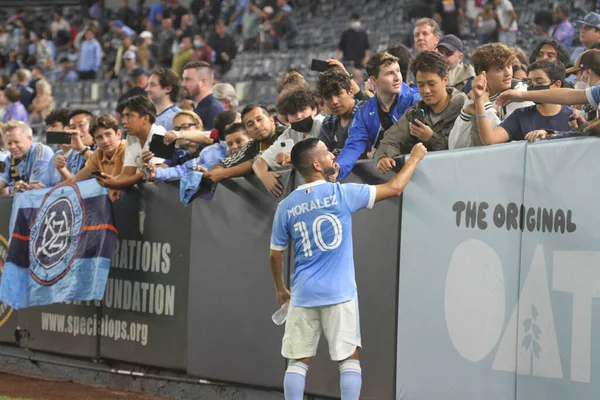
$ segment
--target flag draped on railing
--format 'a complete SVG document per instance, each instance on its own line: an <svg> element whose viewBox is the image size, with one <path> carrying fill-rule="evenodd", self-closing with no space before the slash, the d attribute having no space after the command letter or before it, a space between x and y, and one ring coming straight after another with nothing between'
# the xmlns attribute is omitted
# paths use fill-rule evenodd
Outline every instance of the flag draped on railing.
<svg viewBox="0 0 600 400"><path fill-rule="evenodd" d="M108 190L99 186L94 179L74 185L44 190L27 191L14 198L11 220L11 236L7 260L0 284L0 300L16 309L68 301L101 300L104 294L112 256L116 248L117 230L114 225L111 201L108 197Z"/></svg>

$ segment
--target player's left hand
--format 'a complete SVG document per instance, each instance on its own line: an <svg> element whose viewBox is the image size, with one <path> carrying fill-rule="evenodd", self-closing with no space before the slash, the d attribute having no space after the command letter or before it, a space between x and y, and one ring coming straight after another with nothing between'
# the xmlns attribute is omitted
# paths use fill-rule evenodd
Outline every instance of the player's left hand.
<svg viewBox="0 0 600 400"><path fill-rule="evenodd" d="M286 288L281 291L277 291L277 300L280 307L291 299L291 295L290 291Z"/></svg>

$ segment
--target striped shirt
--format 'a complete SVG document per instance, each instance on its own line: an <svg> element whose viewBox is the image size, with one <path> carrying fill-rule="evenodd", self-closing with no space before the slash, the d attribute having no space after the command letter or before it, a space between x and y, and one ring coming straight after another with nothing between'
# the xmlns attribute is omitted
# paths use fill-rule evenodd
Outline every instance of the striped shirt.
<svg viewBox="0 0 600 400"><path fill-rule="evenodd" d="M329 151L333 151L337 149L341 150L343 148L348 137L349 127L357 112L367 102L363 100L356 100L352 112L352 118L349 124L345 127L341 127L341 117L334 114L328 115L322 123L319 139L325 143Z"/></svg>
<svg viewBox="0 0 600 400"><path fill-rule="evenodd" d="M251 161L262 154L262 152L267 149L262 147L263 142L253 140L249 140L240 150L238 153L230 157L225 158L217 165L221 165L225 168L230 168L238 165L243 163L247 161ZM287 128L286 126L276 126L275 134L273 138L273 142L280 136L282 135Z"/></svg>

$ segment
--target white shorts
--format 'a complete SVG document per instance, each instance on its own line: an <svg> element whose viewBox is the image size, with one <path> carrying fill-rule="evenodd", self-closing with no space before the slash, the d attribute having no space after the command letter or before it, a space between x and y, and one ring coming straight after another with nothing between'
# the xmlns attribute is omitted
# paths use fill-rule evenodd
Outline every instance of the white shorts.
<svg viewBox="0 0 600 400"><path fill-rule="evenodd" d="M282 354L285 358L294 360L312 357L316 355L318 345L322 329L328 342L330 355L333 361L341 361L346 359L354 353L357 347L361 347L358 301L356 294L354 299L347 302L326 306L305 308L301 307L289 306L282 345Z"/></svg>

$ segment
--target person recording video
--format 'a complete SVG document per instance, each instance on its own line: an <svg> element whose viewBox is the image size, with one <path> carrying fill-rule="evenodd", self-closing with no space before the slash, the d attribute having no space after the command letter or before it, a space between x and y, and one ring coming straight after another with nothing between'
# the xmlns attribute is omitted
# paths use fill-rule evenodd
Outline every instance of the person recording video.
<svg viewBox="0 0 600 400"><path fill-rule="evenodd" d="M376 154L378 172L383 174L396 166L394 158L402 154L409 153L415 144L422 143L431 151L448 149L448 138L455 121L458 117L467 97L463 92L452 88L448 88L448 63L442 55L433 51L425 51L416 56L411 65L411 70L415 75L419 92L423 100L419 101L417 105L408 109L401 119L386 131Z"/></svg>

